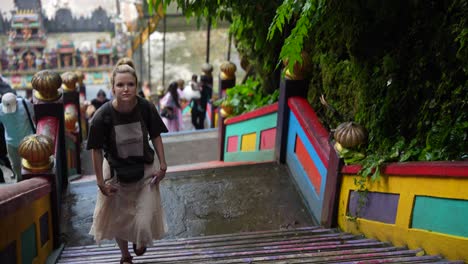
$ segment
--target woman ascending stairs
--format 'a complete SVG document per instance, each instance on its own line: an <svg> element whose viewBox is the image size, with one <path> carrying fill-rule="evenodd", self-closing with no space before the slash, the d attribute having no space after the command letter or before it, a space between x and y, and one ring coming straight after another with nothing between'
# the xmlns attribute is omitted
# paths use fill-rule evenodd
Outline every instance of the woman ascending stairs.
<svg viewBox="0 0 468 264"><path fill-rule="evenodd" d="M146 251L147 246L151 245L154 239L160 238L165 230L163 211L160 198L159 183L164 177L167 168L162 141L160 134L168 131L154 106L142 98L137 97L137 77L132 63L117 63L112 73L111 82L114 99L106 103L96 112L91 121L88 139L87 148L92 150L93 164L100 192L97 199L90 233L98 243L104 239L115 239L120 249L120 264L132 264L132 256L128 248L128 241L133 242L134 253L138 256L143 255ZM150 137L159 160L159 170L154 161L154 151L149 147L148 138Z"/></svg>

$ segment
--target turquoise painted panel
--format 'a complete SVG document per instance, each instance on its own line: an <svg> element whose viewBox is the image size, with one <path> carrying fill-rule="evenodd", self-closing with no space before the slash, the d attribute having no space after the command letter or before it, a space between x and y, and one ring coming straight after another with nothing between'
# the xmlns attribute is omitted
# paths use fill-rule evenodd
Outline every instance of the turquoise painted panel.
<svg viewBox="0 0 468 264"><path fill-rule="evenodd" d="M226 152L224 155L224 161L227 162L248 161L262 162L265 161L273 161L274 159L274 150L262 150L264 151L248 152Z"/></svg>
<svg viewBox="0 0 468 264"><path fill-rule="evenodd" d="M467 222L468 216L468 200L462 200L442 198L421 196L416 196L413 210L413 214L411 227L414 228L427 230L457 236L468 237L468 226Z"/></svg>
<svg viewBox="0 0 468 264"><path fill-rule="evenodd" d="M266 129L276 127L277 119L277 113L272 113L267 115L248 120L242 122L231 124L226 126L226 138L233 135L237 135L237 136L250 133L259 132Z"/></svg>
<svg viewBox="0 0 468 264"><path fill-rule="evenodd" d="M33 263L34 258L37 256L36 231L36 227L34 222L33 224L28 227L21 235L21 249L22 263L25 264L29 264Z"/></svg>

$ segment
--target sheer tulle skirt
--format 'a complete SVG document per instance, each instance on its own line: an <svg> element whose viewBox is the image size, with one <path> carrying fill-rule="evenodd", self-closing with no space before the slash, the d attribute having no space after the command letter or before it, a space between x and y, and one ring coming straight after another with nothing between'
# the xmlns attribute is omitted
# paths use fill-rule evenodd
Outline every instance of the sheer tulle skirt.
<svg viewBox="0 0 468 264"><path fill-rule="evenodd" d="M136 183L126 184L117 182L114 176L111 180L109 166L104 158L103 168L104 179L110 183L117 187L118 191L112 196L106 197L98 189L97 199L93 219L93 223L90 232L98 244L105 239L111 240L117 238L136 243L138 248L152 245L154 239L160 239L167 230L160 195L159 185L150 185L152 175L156 170L155 163L151 165L145 165L145 177Z"/></svg>

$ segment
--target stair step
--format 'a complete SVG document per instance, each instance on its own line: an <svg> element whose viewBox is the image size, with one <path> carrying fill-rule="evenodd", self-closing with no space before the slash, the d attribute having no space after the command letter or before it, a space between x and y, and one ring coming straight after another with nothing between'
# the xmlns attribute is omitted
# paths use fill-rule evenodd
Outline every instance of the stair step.
<svg viewBox="0 0 468 264"><path fill-rule="evenodd" d="M134 263L191 263L198 264L269 263L281 264L292 263L429 263L433 262L440 263L464 263L462 262L448 262L439 256L418 256L422 249L410 250L400 247L394 247L382 242L371 239L367 239L347 233L340 233L333 229L327 229L319 227L305 227L291 230L274 230L233 234L228 234L200 237L160 240L154 242L154 246L149 247L145 255L133 258ZM62 253L57 263L75 264L94 263L119 263L120 257L120 251L114 243L100 246L95 245L72 247L66 247Z"/></svg>

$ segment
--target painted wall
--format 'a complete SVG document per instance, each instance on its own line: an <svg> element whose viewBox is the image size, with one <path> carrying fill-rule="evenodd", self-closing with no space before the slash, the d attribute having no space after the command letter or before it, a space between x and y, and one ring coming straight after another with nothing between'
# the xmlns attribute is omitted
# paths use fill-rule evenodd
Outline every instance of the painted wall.
<svg viewBox="0 0 468 264"><path fill-rule="evenodd" d="M288 105L290 109L286 161L293 177L312 215L317 223L330 224L324 218L324 210L331 210L325 204L326 196L327 175L329 175L329 168L330 148L328 142L328 133L320 123L315 113L306 100L302 98L293 98L289 99ZM337 167L337 164L332 165Z"/></svg>
<svg viewBox="0 0 468 264"><path fill-rule="evenodd" d="M368 181L369 195L358 195L354 181L358 169L350 167L345 167L339 202L339 227L347 232L362 233L368 237L390 242L397 246L407 246L411 248L422 248L429 254L439 254L451 260L461 260L468 261L468 162L411 162L413 163L394 164L390 165L383 171L385 174L380 181L374 182Z"/></svg>
<svg viewBox="0 0 468 264"><path fill-rule="evenodd" d="M274 148L276 135L277 117L277 112L278 106L277 103L272 105L264 107L243 115L228 119L225 122L226 126L224 156L224 161L228 162L241 161L254 161L258 162L265 161L270 161L274 160Z"/></svg>
<svg viewBox="0 0 468 264"><path fill-rule="evenodd" d="M0 257L1 263L31 263L35 264L44 263L52 251L53 245L52 223L51 202L51 185L47 179L38 177L26 180L13 185L0 186Z"/></svg>

